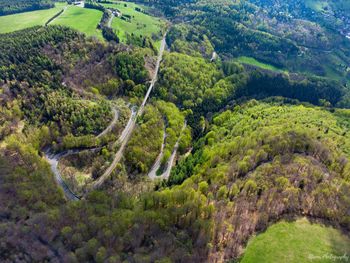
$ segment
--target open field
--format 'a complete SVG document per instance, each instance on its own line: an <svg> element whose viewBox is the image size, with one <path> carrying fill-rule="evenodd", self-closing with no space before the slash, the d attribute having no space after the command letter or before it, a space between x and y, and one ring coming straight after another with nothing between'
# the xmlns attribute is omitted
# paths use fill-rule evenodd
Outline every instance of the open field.
<svg viewBox="0 0 350 263"><path fill-rule="evenodd" d="M101 11L73 6L69 6L65 12L53 21L50 25L62 25L70 27L84 33L88 36L95 36L100 39L103 39L101 31L96 28L103 14Z"/></svg>
<svg viewBox="0 0 350 263"><path fill-rule="evenodd" d="M30 27L39 25L43 25L52 17L57 13L64 8L65 4L61 3L56 3L55 8L44 10L34 11L16 14L4 16L0 16L0 33L6 33L15 31Z"/></svg>
<svg viewBox="0 0 350 263"><path fill-rule="evenodd" d="M338 259L337 261L332 260L331 255L337 256L346 254L350 257L350 239L339 231L333 228L324 226L317 224L312 224L306 219L300 219L295 222L287 222L283 221L269 227L267 231L253 238L249 241L244 255L240 263L248 263L263 262L267 263L278 262L292 263L313 262L320 262L324 263L333 262L346 262Z"/></svg>
<svg viewBox="0 0 350 263"><path fill-rule="evenodd" d="M145 9L144 7L136 4L135 3L118 1L114 4L103 4L104 6L117 9L121 12L123 16L128 14L131 18L130 21L126 21L119 17L115 17L112 23L112 27L116 30L119 37L121 41L125 42L127 38L127 34L133 33L138 36L141 35L150 37L154 34L158 34L163 29L162 27L165 23L160 19L143 13L135 10L135 8L139 8L143 10Z"/></svg>

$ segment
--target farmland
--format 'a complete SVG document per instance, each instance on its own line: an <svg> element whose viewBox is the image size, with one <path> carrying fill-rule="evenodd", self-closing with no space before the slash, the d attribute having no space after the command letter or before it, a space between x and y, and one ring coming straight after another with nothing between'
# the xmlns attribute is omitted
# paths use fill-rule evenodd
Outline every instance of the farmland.
<svg viewBox="0 0 350 263"><path fill-rule="evenodd" d="M145 10L145 7L129 2L123 2L121 1L114 4L104 4L105 7L117 9L122 13L122 17L115 17L112 23L112 27L117 31L118 36L122 42L127 42L127 35L132 33L136 36L145 36L152 37L152 35L159 35L160 32L164 23L161 19L153 17L149 15L142 12L136 10L137 7L141 10ZM122 19L126 16L130 16L129 20Z"/></svg>
<svg viewBox="0 0 350 263"><path fill-rule="evenodd" d="M30 27L39 25L43 25L52 17L64 8L65 4L57 3L55 7L50 9L35 11L28 12L10 15L0 17L0 33L6 33L15 31Z"/></svg>
<svg viewBox="0 0 350 263"><path fill-rule="evenodd" d="M88 36L95 36L100 39L102 39L101 31L96 28L102 16L102 12L97 10L89 9L73 6L69 6L66 11L53 21L50 25L62 25L70 27L84 33Z"/></svg>

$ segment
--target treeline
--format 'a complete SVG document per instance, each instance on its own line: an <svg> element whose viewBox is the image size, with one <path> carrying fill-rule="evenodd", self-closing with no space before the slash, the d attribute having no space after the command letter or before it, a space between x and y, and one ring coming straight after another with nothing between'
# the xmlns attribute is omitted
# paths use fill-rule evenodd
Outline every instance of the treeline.
<svg viewBox="0 0 350 263"><path fill-rule="evenodd" d="M350 168L348 147L350 142L347 117L349 110L336 115L322 109L309 106L272 104L260 103L254 100L213 117L213 124L202 139L195 146L195 153L179 163L166 184L196 185L201 192L215 203L215 222L225 222L216 224L213 244L223 244L228 249L218 250L207 260L212 262L216 258L223 258L227 259L238 258L249 237L256 231L263 231L270 224L282 218L284 214L322 218L334 226L350 229L349 212L350 203L347 197L350 189L348 181ZM339 191L335 191L334 180L338 181L342 186ZM247 213L246 217L241 216Z"/></svg>
<svg viewBox="0 0 350 263"><path fill-rule="evenodd" d="M101 99L91 99L92 93L89 95L85 94L90 91L108 96L125 95L144 96L144 83L148 78L148 74L144 67L144 60L142 52L126 52L114 45L104 46L86 39L76 31L58 26L36 27L8 34L4 34L0 40L0 62L2 66L0 70L1 85L6 85L4 91L0 96L3 102L9 102L18 97L18 104L26 119L32 124L37 125L46 124L57 131L57 135L73 134L77 136L89 134L96 134L105 128L111 119L111 108ZM85 60L74 60L77 56L85 57ZM69 71L79 68L79 72ZM91 100L85 100L87 95ZM90 72L92 64L94 69ZM63 43L71 43L64 46Z"/></svg>
<svg viewBox="0 0 350 263"><path fill-rule="evenodd" d="M225 106L231 100L237 100L243 97L252 98L263 98L271 96L283 96L289 98L324 106L328 103L334 106L341 101L347 92L344 86L338 82L328 79L312 76L308 76L297 74L288 74L256 69L248 71L243 66L236 62L210 63L205 59L177 53L170 53L165 56L163 64L160 71L160 76L158 86L156 90L158 95L163 99L174 103L182 108L191 109L196 113L205 114L209 112L214 112Z"/></svg>
<svg viewBox="0 0 350 263"><path fill-rule="evenodd" d="M112 17L111 11L106 8L100 4L95 2L96 1L87 1L83 4L85 8L95 9L103 12L103 15L100 22L97 27L102 30L102 34L104 38L108 41L113 41L117 43L119 43L119 39L116 33L113 29L108 26L109 21Z"/></svg>
<svg viewBox="0 0 350 263"><path fill-rule="evenodd" d="M225 59L244 55L255 58L266 63L295 72L308 73L347 82L350 76L346 74L347 66L350 62L349 52L350 45L346 38L338 33L339 28L334 29L335 20L332 26L324 23L326 19L322 18L318 15L308 15L315 12L309 8L304 8L305 4L303 1L292 1L280 3L279 1L264 1L254 0L229 4L221 1L152 1L148 2L158 6L172 19L177 22L185 22L181 26L188 26L199 36L206 36L217 53ZM181 52L189 54L203 53L205 46L202 40L193 38L193 34L185 40L171 41L173 51ZM175 26L176 30L170 30L169 39L173 31L175 33L179 27ZM255 6L257 2L261 4ZM304 20L297 19L298 17Z"/></svg>
<svg viewBox="0 0 350 263"><path fill-rule="evenodd" d="M53 8L55 6L54 5L53 1L49 0L25 0L27 1L19 0L4 0L0 2L0 16L13 14L16 13L26 12L31 11L45 9Z"/></svg>
<svg viewBox="0 0 350 263"><path fill-rule="evenodd" d="M262 98L272 96L281 96L311 103L317 105L326 106L328 101L328 106L336 106L337 104L347 92L344 86L339 83L339 82L314 76L315 77L303 77L299 80L294 80L286 74L277 74L258 71L254 71L249 74L246 85L236 90L236 96L237 98L245 96L249 97Z"/></svg>

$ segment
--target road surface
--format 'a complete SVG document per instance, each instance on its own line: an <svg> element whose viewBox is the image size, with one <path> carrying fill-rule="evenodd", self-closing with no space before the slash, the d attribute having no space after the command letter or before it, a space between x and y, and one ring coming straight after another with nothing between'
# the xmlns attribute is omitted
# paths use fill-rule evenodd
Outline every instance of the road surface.
<svg viewBox="0 0 350 263"><path fill-rule="evenodd" d="M167 168L166 169L161 175L151 178L152 179L168 179L171 173L172 167L173 167L177 152L179 145L180 140L183 132L185 129L187 125L186 120L182 129L179 137L173 149L172 155L170 157L166 165Z"/></svg>
<svg viewBox="0 0 350 263"><path fill-rule="evenodd" d="M108 133L113 129L117 122L119 118L119 112L114 106L112 110L114 115L112 122L111 120L110 124L106 127L106 129L101 132L101 133L96 136L96 138L98 138L102 137Z"/></svg>
<svg viewBox="0 0 350 263"><path fill-rule="evenodd" d="M55 176L56 181L58 184L63 190L66 198L71 201L76 201L80 199L68 186L64 181L59 171L58 167L58 163L60 159L69 155L76 154L87 149L76 149L74 150L69 150L61 153L55 154L53 154L48 151L45 154L45 156L50 165L51 170ZM106 134L111 131L116 124L118 120L119 116L119 112L114 106L113 108L114 118L104 131L103 131L98 135L95 137L98 138L103 136ZM95 150L99 148L92 148L94 149L89 149L91 150Z"/></svg>
<svg viewBox="0 0 350 263"><path fill-rule="evenodd" d="M113 13L109 10L111 16L108 22L107 27L111 28L112 22L115 16L114 13Z"/></svg>
<svg viewBox="0 0 350 263"><path fill-rule="evenodd" d="M142 115L145 106L155 84L157 80L158 74L159 69L163 54L166 43L166 33L165 33L162 40L157 60L156 66L155 73L152 79L143 101L139 109L131 120L128 124L121 137L119 141L121 146L115 155L112 163L107 169L104 174L95 181L92 185L92 189L99 188L111 174L117 165L120 161L123 155L126 146L131 136L136 124L137 117Z"/></svg>
<svg viewBox="0 0 350 263"><path fill-rule="evenodd" d="M166 140L166 127L164 127L163 142L161 146L161 149L159 154L154 164L148 174L148 177L153 180L157 178L157 172L161 165L161 161L163 157L164 151Z"/></svg>
<svg viewBox="0 0 350 263"><path fill-rule="evenodd" d="M59 171L58 167L58 163L60 159L66 156L77 153L80 151L78 150L71 150L66 152L58 154L52 154L48 152L45 153L46 158L50 165L52 173L53 172L54 173L56 182L60 185L64 192L65 197L70 201L75 201L80 200L80 196L79 198L68 186L64 181Z"/></svg>

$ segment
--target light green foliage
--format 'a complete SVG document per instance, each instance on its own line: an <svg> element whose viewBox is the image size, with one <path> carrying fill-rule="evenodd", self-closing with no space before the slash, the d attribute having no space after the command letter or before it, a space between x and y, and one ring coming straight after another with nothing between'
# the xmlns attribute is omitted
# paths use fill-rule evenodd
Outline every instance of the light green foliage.
<svg viewBox="0 0 350 263"><path fill-rule="evenodd" d="M280 71L282 70L272 65L265 63L263 63L251 57L248 57L242 56L240 57L239 57L235 60L241 63L255 66L259 68L260 68L273 71Z"/></svg>
<svg viewBox="0 0 350 263"><path fill-rule="evenodd" d="M139 125L135 130L129 142L125 151L125 156L126 162L130 169L131 175L136 173L143 174L147 173L152 166L159 153L163 139L162 132L164 128L164 123L161 115L157 109L153 106L149 105L145 109L145 113L139 121Z"/></svg>
<svg viewBox="0 0 350 263"><path fill-rule="evenodd" d="M202 183L201 181L198 185L198 189L202 194L206 195L208 191L209 187L208 183L204 181Z"/></svg>
<svg viewBox="0 0 350 263"><path fill-rule="evenodd" d="M168 103L163 101L157 101L156 104L157 107L164 117L166 122L166 136L167 134L166 141L165 150L169 155L172 151L181 133L184 123L185 118L183 113L172 103ZM182 149L186 149L190 145L191 137L189 139L187 132L182 141L181 145Z"/></svg>
<svg viewBox="0 0 350 263"><path fill-rule="evenodd" d="M171 54L166 54L160 72L159 86L157 90L161 98L181 105L182 105L185 109L204 106L202 107L210 108L212 104L220 105L220 104L228 95L232 86L225 86L226 82L216 83L222 77L222 73L216 68L215 64L208 63L204 58L196 58L186 55L178 53L169 53Z"/></svg>
<svg viewBox="0 0 350 263"><path fill-rule="evenodd" d="M171 46L171 51L176 52L187 54L187 55L203 57L210 59L214 50L213 46L207 36L198 30L195 29L190 26L183 24L173 25L170 30L167 36L167 43Z"/></svg>
<svg viewBox="0 0 350 263"><path fill-rule="evenodd" d="M300 219L295 222L287 222L283 221L269 227L267 231L251 239L248 244L243 257L240 263L270 262L301 263L308 262L327 263L334 262L333 256L343 256L345 252L348 256L350 252L350 239L339 231L327 226L311 223L305 219ZM345 262L347 261L339 259L339 262Z"/></svg>

